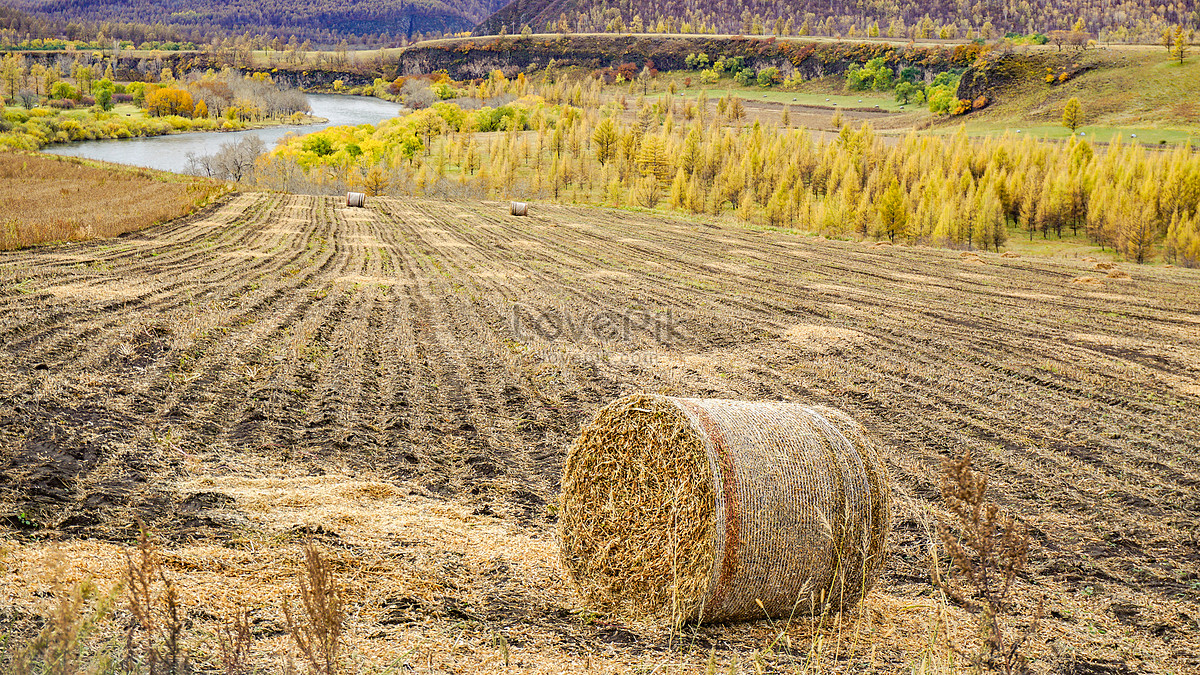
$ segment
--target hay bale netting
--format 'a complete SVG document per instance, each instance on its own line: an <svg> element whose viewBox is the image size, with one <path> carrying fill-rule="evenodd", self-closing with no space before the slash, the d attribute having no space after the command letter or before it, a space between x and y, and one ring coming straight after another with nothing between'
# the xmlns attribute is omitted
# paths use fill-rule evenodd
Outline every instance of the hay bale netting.
<svg viewBox="0 0 1200 675"><path fill-rule="evenodd" d="M514 201L510 203L510 211L512 216L528 216L528 202L518 202Z"/></svg>
<svg viewBox="0 0 1200 675"><path fill-rule="evenodd" d="M347 195L347 207L358 207L360 208L365 206L366 195L364 193L354 192L349 192Z"/></svg>
<svg viewBox="0 0 1200 675"><path fill-rule="evenodd" d="M882 566L890 520L889 476L879 449L860 426L839 410L778 402L750 402L639 395L620 398L603 408L570 448L563 472L560 523L561 560L572 581L589 602L619 614L683 621L712 622L810 613L852 607L870 589Z"/></svg>

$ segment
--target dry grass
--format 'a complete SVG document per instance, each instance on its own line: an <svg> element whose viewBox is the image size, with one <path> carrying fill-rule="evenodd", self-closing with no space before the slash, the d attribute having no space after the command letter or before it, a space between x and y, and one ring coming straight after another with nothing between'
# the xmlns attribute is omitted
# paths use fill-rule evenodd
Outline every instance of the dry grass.
<svg viewBox="0 0 1200 675"><path fill-rule="evenodd" d="M0 151L0 250L12 250L49 242L72 241L112 237L189 213L225 188L219 183L158 172L30 153Z"/></svg>
<svg viewBox="0 0 1200 675"><path fill-rule="evenodd" d="M288 663L305 661L288 632L282 604L303 605L301 577L313 584L306 549L296 533L324 526L331 531L318 546L325 574L333 575L346 611L340 672L353 673L655 673L678 675L703 672L711 662L720 673L786 672L791 673L892 672L920 666L930 673L943 672L954 646L975 650L971 615L938 599L902 596L875 590L850 612L781 622L763 621L697 628L680 634L660 625L614 620L583 605L560 571L555 541L538 528L524 529L499 518L473 515L468 507L422 497L376 480L332 474L302 478L203 477L180 487L211 490L237 498L228 510L248 518L240 537L228 544L184 543L154 549L163 573L177 589L179 609L188 627L181 640L197 672L252 673L290 672ZM64 542L0 540L8 550L0 607L53 616L58 602L48 591L80 585L105 598L121 592L128 572L125 546L91 538ZM128 615L93 623L91 645L123 644ZM597 632L633 641L581 641L580 637ZM507 614L495 606L514 594L520 605ZM92 620L89 610L75 612L64 625ZM505 582L497 582L495 570L507 570Z"/></svg>

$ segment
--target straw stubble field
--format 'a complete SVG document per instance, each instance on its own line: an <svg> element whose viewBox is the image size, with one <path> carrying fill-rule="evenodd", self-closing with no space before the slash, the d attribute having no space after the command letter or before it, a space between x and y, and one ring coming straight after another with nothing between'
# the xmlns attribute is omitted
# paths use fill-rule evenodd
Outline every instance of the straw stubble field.
<svg viewBox="0 0 1200 675"><path fill-rule="evenodd" d="M0 259L0 484L6 517L0 610L11 631L29 630L46 606L53 559L66 579L118 580L137 514L161 537L165 567L181 586L196 661L214 662L213 630L239 604L252 610L260 663L277 663L288 646L278 599L295 595L303 542L317 541L347 586L350 662L437 672L696 670L713 656L721 669L792 671L808 664L835 671L899 671L945 661L947 642L969 652L976 642L969 614L932 591L928 550L938 506L939 461L971 449L996 501L1022 515L1034 538L1031 565L1016 589L1018 616L1046 595L1046 615L1030 653L1040 671L1185 673L1200 669L1200 490L1200 276L1196 271L1123 265L1131 279L1110 279L1089 264L840 242L615 211L537 205L530 218L511 218L501 203L371 200L366 209L346 209L337 198L241 193L192 217L114 240L6 253ZM617 395L641 391L689 397L792 400L841 408L881 438L896 491L888 568L863 606L841 618L704 627L673 636L664 628L622 621L584 608L558 570L554 537L558 480L567 446L590 415Z"/></svg>

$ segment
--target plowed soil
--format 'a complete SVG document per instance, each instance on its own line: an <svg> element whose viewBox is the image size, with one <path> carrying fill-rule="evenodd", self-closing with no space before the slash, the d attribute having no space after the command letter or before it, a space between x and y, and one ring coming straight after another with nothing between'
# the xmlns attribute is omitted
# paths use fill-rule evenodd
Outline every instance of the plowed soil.
<svg viewBox="0 0 1200 675"><path fill-rule="evenodd" d="M582 421L617 395L642 391L688 396L813 402L842 408L884 440L900 503L880 592L901 613L931 599L928 545L938 508L939 461L971 450L996 502L1024 517L1034 538L1031 564L1018 589L1025 609L1046 593L1046 623L1034 650L1044 664L1069 658L1078 672L1196 671L1200 663L1200 271L1121 265L1132 279L1110 279L1087 263L842 242L618 211L535 205L529 218L509 217L506 204L371 199L366 209L346 209L341 198L241 193L192 217L106 242L68 245L0 255L0 509L16 542L125 543L139 514L175 550L237 550L251 532L289 527L354 557L355 522L369 518L372 500L494 527L522 545L499 543L480 568L414 564L412 574L453 578L419 599L362 597L360 640L396 635L406 621L451 621L504 630L520 617L540 655L608 654L615 659L687 659L650 629L577 619L578 601L554 575L551 543L560 464ZM750 630L736 639L703 632L701 664L714 646L724 662L756 639ZM876 638L879 663L905 669L913 654L896 639ZM365 506L362 514L306 519L319 493L322 507L341 499ZM406 540L403 523L380 527L398 555ZM526 556L543 556L533 577L512 572ZM322 481L357 486L353 492L320 493ZM478 643L495 652L495 635L480 628Z"/></svg>

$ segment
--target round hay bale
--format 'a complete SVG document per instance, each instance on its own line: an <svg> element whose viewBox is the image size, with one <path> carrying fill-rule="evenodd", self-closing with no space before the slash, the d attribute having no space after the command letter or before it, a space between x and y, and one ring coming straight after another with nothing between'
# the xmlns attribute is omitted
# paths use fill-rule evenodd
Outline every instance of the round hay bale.
<svg viewBox="0 0 1200 675"><path fill-rule="evenodd" d="M1089 256L1086 256L1081 259L1084 262L1097 262L1097 259L1093 257Z"/></svg>
<svg viewBox="0 0 1200 675"><path fill-rule="evenodd" d="M1106 277L1112 279L1129 279L1131 278L1129 274L1121 270L1113 268L1107 272Z"/></svg>
<svg viewBox="0 0 1200 675"><path fill-rule="evenodd" d="M851 607L871 588L883 564L890 519L890 478L879 449L860 426L839 410L780 402L754 402L633 395L609 403L583 431L568 453L563 473L559 532L563 567L586 600L615 613L683 622L713 622L814 613Z"/></svg>
<svg viewBox="0 0 1200 675"><path fill-rule="evenodd" d="M1082 276L1071 279L1070 284L1093 285L1102 285L1099 279L1091 276Z"/></svg>
<svg viewBox="0 0 1200 675"><path fill-rule="evenodd" d="M979 253L975 251L967 251L965 250L960 252L960 258L978 257Z"/></svg>
<svg viewBox="0 0 1200 675"><path fill-rule="evenodd" d="M512 216L528 216L528 203L524 202L518 202L514 201L510 203L510 211Z"/></svg>
<svg viewBox="0 0 1200 675"><path fill-rule="evenodd" d="M364 193L354 192L348 192L347 197L347 207L356 207L361 208L365 206L366 195Z"/></svg>
<svg viewBox="0 0 1200 675"><path fill-rule="evenodd" d="M1007 258L1011 259L1020 258L1020 256L1018 253L1011 251L1006 251L1000 255L1003 258Z"/></svg>
<svg viewBox="0 0 1200 675"><path fill-rule="evenodd" d="M1117 265L1113 263L1109 262L1098 262L1093 265L1093 269L1097 271L1103 271L1116 269Z"/></svg>

